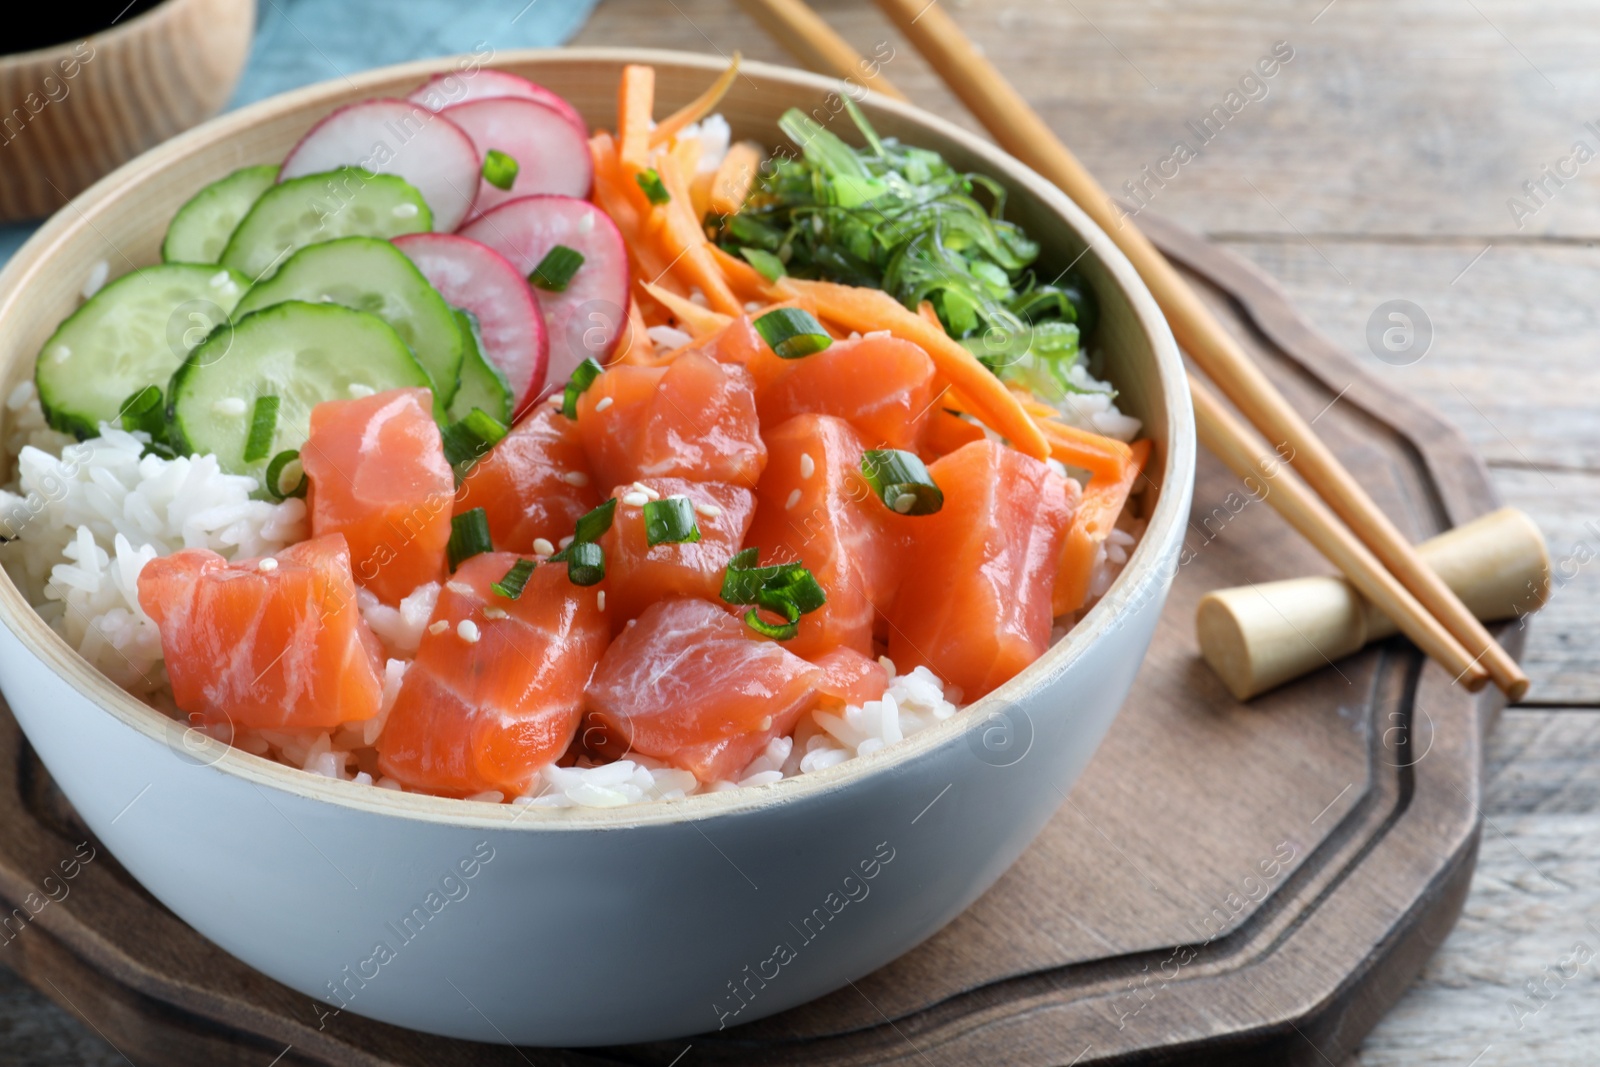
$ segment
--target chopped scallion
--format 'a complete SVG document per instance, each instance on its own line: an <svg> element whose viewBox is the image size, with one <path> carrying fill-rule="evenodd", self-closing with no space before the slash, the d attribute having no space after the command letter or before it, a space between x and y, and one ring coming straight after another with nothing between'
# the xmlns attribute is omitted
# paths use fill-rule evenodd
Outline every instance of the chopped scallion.
<svg viewBox="0 0 1600 1067"><path fill-rule="evenodd" d="M585 360L574 369L563 393L562 415L570 419L577 419L577 400L602 372L603 368L594 359L590 358Z"/></svg>
<svg viewBox="0 0 1600 1067"><path fill-rule="evenodd" d="M162 389L156 385L149 385L130 395L120 406L120 422L123 429L130 432L143 431L149 434L154 442L164 437L165 425Z"/></svg>
<svg viewBox="0 0 1600 1067"><path fill-rule="evenodd" d="M584 515L576 523L574 535L574 543L596 543L611 527L617 506L617 498L611 498Z"/></svg>
<svg viewBox="0 0 1600 1067"><path fill-rule="evenodd" d="M770 281L774 281L786 275L786 269L781 259L771 252L758 248L741 246L738 251L757 271Z"/></svg>
<svg viewBox="0 0 1600 1067"><path fill-rule="evenodd" d="M770 623L760 617L758 610L753 608L746 612L744 618L746 625L759 634L778 641L790 640L798 634L798 625L800 613L790 605L784 604L786 610L778 609L785 617L787 621L782 625Z"/></svg>
<svg viewBox="0 0 1600 1067"><path fill-rule="evenodd" d="M518 175L520 168L517 160L504 152L492 148L487 151L482 166L482 176L491 185L501 190L510 190Z"/></svg>
<svg viewBox="0 0 1600 1067"><path fill-rule="evenodd" d="M756 330L777 355L786 359L798 358L826 350L832 343L832 339L815 317L801 308L787 307L773 310L754 320Z"/></svg>
<svg viewBox="0 0 1600 1067"><path fill-rule="evenodd" d="M275 432L280 403L280 398L275 395L266 395L258 398L255 403L249 432L242 457L245 463L253 463L268 457Z"/></svg>
<svg viewBox="0 0 1600 1067"><path fill-rule="evenodd" d="M493 551L489 526L485 509L478 507L457 515L453 516L447 551L451 572L455 571L461 563L478 554Z"/></svg>
<svg viewBox="0 0 1600 1067"><path fill-rule="evenodd" d="M900 450L870 450L863 454L861 469L863 477L887 507L901 515L924 515L936 513L943 507L943 494L918 456L911 452Z"/></svg>
<svg viewBox="0 0 1600 1067"><path fill-rule="evenodd" d="M585 261L585 256L568 246L557 244L548 251L528 277L529 283L541 289L557 292L565 291L575 274Z"/></svg>
<svg viewBox="0 0 1600 1067"><path fill-rule="evenodd" d="M535 568L535 561L521 557L498 582L491 583L491 590L499 596L514 600L519 599Z"/></svg>
<svg viewBox="0 0 1600 1067"><path fill-rule="evenodd" d="M642 507L647 543L650 548L665 543L695 543L701 540L693 504L685 496L673 496L658 500L651 500Z"/></svg>
<svg viewBox="0 0 1600 1067"><path fill-rule="evenodd" d="M652 168L644 170L636 176L636 181L645 194L650 203L654 205L661 205L669 202L671 198L663 183L658 171Z"/></svg>
<svg viewBox="0 0 1600 1067"><path fill-rule="evenodd" d="M265 473L266 491L276 499L281 500L291 497L305 497L308 487L308 480L302 469L294 487L286 491L282 489L281 482L284 471L290 464L299 462L299 450L290 449L279 452L270 460Z"/></svg>
<svg viewBox="0 0 1600 1067"><path fill-rule="evenodd" d="M575 542L558 555L563 558L567 564L568 577L572 584L580 586L593 586L605 578L605 566L604 553L600 545L590 542ZM551 557L553 562L559 557Z"/></svg>
<svg viewBox="0 0 1600 1067"><path fill-rule="evenodd" d="M730 561L725 572L721 596L727 603L757 605L744 615L746 624L756 632L776 640L787 640L796 636L800 618L826 604L826 594L806 567L796 563L758 567L759 549L752 546L737 553ZM761 618L757 607L782 616L785 624L772 624Z"/></svg>
<svg viewBox="0 0 1600 1067"><path fill-rule="evenodd" d="M479 459L508 432L507 427L479 408L473 407L465 417L448 425L441 431L442 445L447 461L455 468L469 467Z"/></svg>

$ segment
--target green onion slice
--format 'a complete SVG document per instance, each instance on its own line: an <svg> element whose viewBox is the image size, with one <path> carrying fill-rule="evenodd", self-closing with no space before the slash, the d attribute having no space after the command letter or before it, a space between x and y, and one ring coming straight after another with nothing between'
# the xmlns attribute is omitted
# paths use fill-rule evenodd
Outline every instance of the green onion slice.
<svg viewBox="0 0 1600 1067"><path fill-rule="evenodd" d="M527 278L531 284L544 290L558 292L565 291L576 272L585 263L585 256L568 246L557 244L548 251Z"/></svg>
<svg viewBox="0 0 1600 1067"><path fill-rule="evenodd" d="M780 308L769 312L754 320L756 330L777 355L786 359L795 359L825 350L834 342L814 316L801 308Z"/></svg>
<svg viewBox="0 0 1600 1067"><path fill-rule="evenodd" d="M258 398L255 403L249 432L243 454L244 463L252 463L267 458L275 431L280 404L280 398L275 395L266 395Z"/></svg>
<svg viewBox="0 0 1600 1067"><path fill-rule="evenodd" d="M671 198L663 183L657 170L652 168L644 170L636 176L636 181L645 194L650 203L654 205L660 205L669 202Z"/></svg>
<svg viewBox="0 0 1600 1067"><path fill-rule="evenodd" d="M446 426L441 432L444 454L452 467L470 466L507 434L509 428L479 408L473 407L465 417Z"/></svg>
<svg viewBox="0 0 1600 1067"><path fill-rule="evenodd" d="M736 554L726 568L721 598L731 604L750 604L783 617L786 621L782 625L766 622L754 606L745 616L746 624L756 632L776 640L788 640L797 635L799 618L826 604L826 594L806 567L797 563L758 566L759 548L750 547Z"/></svg>
<svg viewBox="0 0 1600 1067"><path fill-rule="evenodd" d="M603 368L593 358L587 358L574 369L563 393L562 415L570 419L577 419L577 403L579 396L588 389L602 372Z"/></svg>
<svg viewBox="0 0 1600 1067"><path fill-rule="evenodd" d="M781 259L771 252L757 248L741 246L738 251L755 269L770 281L774 281L786 275L786 269Z"/></svg>
<svg viewBox="0 0 1600 1067"><path fill-rule="evenodd" d="M527 558L519 558L501 579L491 584L490 589L499 596L514 600L519 599L535 568L535 561Z"/></svg>
<svg viewBox="0 0 1600 1067"><path fill-rule="evenodd" d="M482 176L490 184L501 190L510 190L518 175L520 168L516 159L509 155L491 147L487 152L482 165Z"/></svg>
<svg viewBox="0 0 1600 1067"><path fill-rule="evenodd" d="M697 543L701 538L692 502L686 496L671 496L666 498L645 503L642 508L648 547L666 543Z"/></svg>
<svg viewBox="0 0 1600 1067"><path fill-rule="evenodd" d="M292 463L299 462L299 450L290 449L279 452L270 460L265 473L266 491L278 501L291 497L305 497L308 487L308 480L302 468L296 486L285 492L281 487L281 481L284 470Z"/></svg>
<svg viewBox="0 0 1600 1067"><path fill-rule="evenodd" d="M130 432L143 431L149 433L153 441L161 439L164 435L165 421L162 389L156 385L150 385L136 391L124 400L120 408L120 422L123 429Z"/></svg>
<svg viewBox="0 0 1600 1067"><path fill-rule="evenodd" d="M569 580L576 586L593 586L605 578L605 564L603 548L595 542L575 542L557 555L566 561ZM551 557L554 562L559 557Z"/></svg>
<svg viewBox="0 0 1600 1067"><path fill-rule="evenodd" d="M488 521L485 508L479 507L453 516L450 536L447 547L450 569L454 572L461 563L478 554L493 551Z"/></svg>
<svg viewBox="0 0 1600 1067"><path fill-rule="evenodd" d="M617 498L611 498L581 517L576 524L574 535L574 543L594 543L610 529L617 506Z"/></svg>
<svg viewBox="0 0 1600 1067"><path fill-rule="evenodd" d="M926 515L938 512L943 506L944 496L919 457L912 452L900 450L869 450L862 455L861 470L863 477L887 507L901 515Z"/></svg>

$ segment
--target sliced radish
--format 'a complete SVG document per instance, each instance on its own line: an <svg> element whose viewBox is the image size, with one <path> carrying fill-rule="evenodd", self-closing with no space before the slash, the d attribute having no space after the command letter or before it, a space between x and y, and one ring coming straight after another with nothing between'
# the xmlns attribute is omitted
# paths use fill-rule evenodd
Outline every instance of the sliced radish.
<svg viewBox="0 0 1600 1067"><path fill-rule="evenodd" d="M538 196L518 199L504 204L464 227L460 234L487 245L503 255L524 276L533 271L555 245L564 245L584 255L584 261L562 293L535 288L550 336L549 383L563 383L586 357L605 363L626 327L629 290L629 269L626 248L620 233L605 211L586 201L563 196Z"/></svg>
<svg viewBox="0 0 1600 1067"><path fill-rule="evenodd" d="M452 72L436 75L412 92L408 98L436 112L451 106L475 100L497 98L522 98L545 104L565 116L586 139L589 133L587 125L575 107L557 93L525 78L496 69L481 69L474 72Z"/></svg>
<svg viewBox="0 0 1600 1067"><path fill-rule="evenodd" d="M455 124L414 102L397 99L372 99L336 110L311 129L290 152L280 170L279 181L332 170L340 166L359 165L375 173L397 175L419 189L432 212L435 231L452 232L470 212L480 181L481 156L471 137Z"/></svg>
<svg viewBox="0 0 1600 1067"><path fill-rule="evenodd" d="M544 316L528 282L506 258L480 242L453 234L422 233L393 238L392 243L406 254L447 302L472 313L478 320L484 356L504 374L511 389L513 410L518 414L537 399L544 386L549 351L548 336Z"/></svg>
<svg viewBox="0 0 1600 1067"><path fill-rule="evenodd" d="M518 172L512 187L506 191L480 179L472 218L519 197L550 194L574 197L586 197L592 180L591 157L586 139L560 114L548 106L527 99L497 98L472 101L446 108L439 114L460 126L473 140L480 160L492 148L517 160Z"/></svg>

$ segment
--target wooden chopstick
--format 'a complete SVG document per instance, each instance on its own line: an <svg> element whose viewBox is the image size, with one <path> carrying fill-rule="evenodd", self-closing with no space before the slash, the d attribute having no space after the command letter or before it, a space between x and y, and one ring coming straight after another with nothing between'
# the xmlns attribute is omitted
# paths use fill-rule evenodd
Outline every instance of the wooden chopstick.
<svg viewBox="0 0 1600 1067"><path fill-rule="evenodd" d="M1099 187L1059 140L934 4L879 0L881 5L1005 148L1056 182L1114 238L1129 231L1170 279L1171 287L1188 296L1190 329L1214 333L1293 419L1301 421L1143 235L1090 206L1111 205L1104 193L1079 194ZM1285 473L1277 474L1268 501L1392 619L1403 632L1472 691L1481 688L1494 671L1483 668L1455 633L1429 611L1303 484ZM800 0L740 0L774 36L809 67L846 78L861 68L861 56ZM1201 440L1243 478L1279 470L1278 456L1232 417L1203 383L1189 376ZM1527 679L1469 613L1465 616L1483 635L1479 646L1499 652L1514 674L1502 686L1514 700L1526 692ZM1414 555L1410 546L1356 486L1354 490L1387 527L1405 552ZM1299 423L1333 468L1343 469L1303 422ZM1136 256L1124 249L1154 291L1156 287ZM1417 566L1453 599L1454 595L1417 559ZM1079 188L1074 191L1063 178L1070 176ZM1033 142L1043 146L1042 153L1029 150ZM934 30L918 29L931 18Z"/></svg>
<svg viewBox="0 0 1600 1067"><path fill-rule="evenodd" d="M871 65L822 18L802 0L739 0L740 6L759 22L770 36L782 44L808 69L855 80L865 87L903 101L910 101L881 71L881 65Z"/></svg>
<svg viewBox="0 0 1600 1067"><path fill-rule="evenodd" d="M914 44L944 80L1002 146L1060 187L1108 234L1138 270L1167 317L1178 342L1257 428L1287 451L1290 462L1338 516L1464 647L1484 663L1491 677L1513 702L1522 699L1530 685L1527 676L1446 584L1431 569L1356 480L1211 313L1177 271L1131 221L1121 217L1108 194L1004 77L973 45L939 3L926 0L877 0L878 6Z"/></svg>

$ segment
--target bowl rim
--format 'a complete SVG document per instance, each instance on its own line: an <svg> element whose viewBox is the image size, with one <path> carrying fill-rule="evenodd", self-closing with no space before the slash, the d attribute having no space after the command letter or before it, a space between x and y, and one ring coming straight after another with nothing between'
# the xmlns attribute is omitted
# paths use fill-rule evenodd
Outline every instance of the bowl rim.
<svg viewBox="0 0 1600 1067"><path fill-rule="evenodd" d="M489 830L590 831L703 821L803 802L903 766L989 720L997 710L1047 686L1119 624L1115 608L1172 576L1161 572L1163 547L1187 522L1185 482L1192 483L1197 447L1184 367L1167 322L1132 265L1102 230L1058 188L1001 149L935 114L874 92L864 101L952 141L1062 217L1096 255L1127 298L1138 323L1151 342L1161 397L1167 413L1163 480L1139 544L1102 600L1060 641L1011 680L951 718L865 756L768 785L606 808L495 804L388 790L327 778L251 754L192 730L128 693L84 659L45 622L7 575L0 582L0 619L26 651L94 705L128 727L211 770L298 797L376 815ZM464 56L443 56L387 66L289 91L212 119L144 153L107 175L52 216L0 270L0 323L67 234L89 222L84 209L117 200L135 186L144 173L205 143L225 140L261 122L398 80L453 70ZM636 62L718 74L726 67L724 58L663 49L601 47L518 49L494 54L492 63L523 65ZM740 64L744 72L808 91L835 91L839 80L780 65L751 61Z"/></svg>
<svg viewBox="0 0 1600 1067"><path fill-rule="evenodd" d="M122 43L122 39L149 28L155 17L194 0L160 0L155 5L124 21L118 21L105 28L70 38L64 41L21 52L0 53L0 68L18 68L42 62L52 62L85 42L92 42L98 47Z"/></svg>

